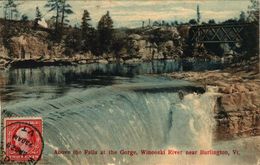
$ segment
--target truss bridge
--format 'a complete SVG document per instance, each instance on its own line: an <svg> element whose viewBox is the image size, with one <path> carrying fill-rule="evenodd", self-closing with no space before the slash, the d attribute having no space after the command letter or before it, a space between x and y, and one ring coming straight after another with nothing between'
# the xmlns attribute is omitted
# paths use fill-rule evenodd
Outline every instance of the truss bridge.
<svg viewBox="0 0 260 165"><path fill-rule="evenodd" d="M190 30L190 34L191 42L194 43L200 44L207 43L238 43L242 41L243 39L242 34L245 27L249 26L252 24L244 23L242 24L224 24L204 25L196 25L192 26Z"/></svg>

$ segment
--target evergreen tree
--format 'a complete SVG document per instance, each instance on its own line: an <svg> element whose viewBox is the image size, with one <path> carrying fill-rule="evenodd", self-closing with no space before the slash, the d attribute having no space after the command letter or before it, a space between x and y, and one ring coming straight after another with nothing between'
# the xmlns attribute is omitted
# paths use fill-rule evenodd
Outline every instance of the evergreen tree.
<svg viewBox="0 0 260 165"><path fill-rule="evenodd" d="M90 23L91 19L88 11L86 10L84 10L82 18L82 22L81 26L83 42L83 50L90 50L92 46L93 42L94 34L94 29L91 25Z"/></svg>
<svg viewBox="0 0 260 165"><path fill-rule="evenodd" d="M42 15L38 6L36 8L35 14L35 18L38 20L40 20L42 16Z"/></svg>
<svg viewBox="0 0 260 165"><path fill-rule="evenodd" d="M101 52L99 53L110 52L112 43L113 27L113 22L109 14L109 11L107 11L107 13L101 17L100 21L98 23L98 32L99 36L100 50Z"/></svg>
<svg viewBox="0 0 260 165"><path fill-rule="evenodd" d="M65 19L69 14L73 14L72 7L68 4L66 0L48 0L46 5L44 6L47 8L49 8L49 12L52 11L56 12L55 13L55 16L52 17L52 19L55 19L55 37L59 40L62 35L63 27L65 23L70 21Z"/></svg>
<svg viewBox="0 0 260 165"><path fill-rule="evenodd" d="M45 6L45 7L50 9L48 10L49 12L53 11L55 12L55 16L52 16L51 19L55 19L55 29L56 33L58 31L58 27L60 15L60 9L61 7L60 2L61 4L60 0L48 0L46 5Z"/></svg>
<svg viewBox="0 0 260 165"><path fill-rule="evenodd" d="M28 21L28 16L24 14L21 16L21 21L24 22Z"/></svg>
<svg viewBox="0 0 260 165"><path fill-rule="evenodd" d="M210 19L208 22L208 24L216 24L215 20L214 19Z"/></svg>
<svg viewBox="0 0 260 165"><path fill-rule="evenodd" d="M198 24L196 23L198 22L194 19L190 19L192 20L189 20L189 24L194 25Z"/></svg>
<svg viewBox="0 0 260 165"><path fill-rule="evenodd" d="M166 21L162 20L162 24L160 25L165 26L165 22Z"/></svg>
<svg viewBox="0 0 260 165"><path fill-rule="evenodd" d="M89 29L91 28L91 24L90 23L91 19L88 11L86 10L85 9L82 17L82 25L81 26L83 33Z"/></svg>
<svg viewBox="0 0 260 165"><path fill-rule="evenodd" d="M35 15L34 26L34 30L38 25L38 21L41 20L42 15L40 11L38 6L37 6L35 11Z"/></svg>
<svg viewBox="0 0 260 165"><path fill-rule="evenodd" d="M61 0L61 12L60 10L61 14L61 30L63 29L64 23L65 22L67 22L68 24L69 20L64 18L68 17L67 16L74 13L72 10L72 9L71 5L67 3L67 0Z"/></svg>
<svg viewBox="0 0 260 165"><path fill-rule="evenodd" d="M4 6L4 18L9 20L13 20L14 16L18 16L18 12L19 13L17 9L17 3L16 5L15 0L7 0Z"/></svg>
<svg viewBox="0 0 260 165"><path fill-rule="evenodd" d="M65 52L64 50L65 55L71 55L76 53L80 51L81 47L81 43L80 45L81 40L81 36L80 29L76 27L72 28L71 28L69 32L66 36L64 40L65 46Z"/></svg>
<svg viewBox="0 0 260 165"><path fill-rule="evenodd" d="M259 1L257 0L250 0L251 2L251 4L248 8L248 21L253 22L259 22Z"/></svg>
<svg viewBox="0 0 260 165"><path fill-rule="evenodd" d="M246 15L244 11L241 11L239 18L239 22L246 22Z"/></svg>

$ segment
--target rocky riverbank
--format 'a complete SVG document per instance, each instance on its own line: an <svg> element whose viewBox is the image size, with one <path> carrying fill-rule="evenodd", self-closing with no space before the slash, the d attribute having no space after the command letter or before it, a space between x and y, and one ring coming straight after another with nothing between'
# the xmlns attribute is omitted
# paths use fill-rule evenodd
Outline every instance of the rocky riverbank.
<svg viewBox="0 0 260 165"><path fill-rule="evenodd" d="M206 88L206 86L213 86L217 87L217 92L221 94L217 99L214 111L215 115L216 123L216 127L215 136L217 140L223 140L236 138L240 137L259 136L260 134L260 83L259 64L257 59L243 65L241 64L234 64L229 68L222 71L189 72L180 72L168 74L167 75L175 79L182 79L192 81L202 85Z"/></svg>
<svg viewBox="0 0 260 165"><path fill-rule="evenodd" d="M3 20L0 19L0 69L4 69L10 67L34 67L54 65L74 65L79 64L102 63L140 63L146 61L186 58L200 58L217 60L221 60L220 56L214 55L212 53L200 54L200 56L192 56L192 48L187 45L190 26L186 25L174 26L170 27L164 26L155 26L133 29L114 29L114 34L113 36L114 44L110 51L104 52L100 51L97 42L94 50L84 50L82 47L82 42L78 41L73 34L81 32L71 28L67 28L60 42L57 42L51 39L53 34L50 29L44 29L40 28L34 29L28 24L23 24L18 21L9 21L11 28L7 28ZM226 55L222 58L230 58L230 55ZM72 42L75 46L68 45Z"/></svg>
<svg viewBox="0 0 260 165"><path fill-rule="evenodd" d="M13 25L11 29L7 29L5 24L0 21L0 68L15 67L27 67L47 65L58 65L100 63L110 63L114 62L127 63L136 63L146 61L178 58L183 54L182 47L183 37L181 37L179 32L176 27L153 27L138 29L129 29L125 30L118 29L114 29L113 40L117 40L121 43L114 42L113 49L105 52L100 50L97 42L94 50L83 50L83 44L79 41L73 48L70 44L76 42L75 36L70 36L76 32L74 28L67 28L60 42L53 41L51 38L52 36L51 29L35 29L28 25L21 24L20 22L8 22ZM159 41L155 40L156 37L161 39ZM74 47L81 47L77 49Z"/></svg>

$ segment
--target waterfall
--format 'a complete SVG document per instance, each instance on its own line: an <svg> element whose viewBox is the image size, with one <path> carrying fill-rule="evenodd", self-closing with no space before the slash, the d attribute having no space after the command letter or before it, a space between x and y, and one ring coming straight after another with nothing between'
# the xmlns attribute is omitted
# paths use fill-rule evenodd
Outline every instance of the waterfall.
<svg viewBox="0 0 260 165"><path fill-rule="evenodd" d="M214 123L212 115L215 101L211 94L207 93L200 95L193 93L186 95L182 101L177 92L140 92L132 90L125 90L110 86L111 87L93 88L77 93L71 93L57 99L47 100L30 100L7 106L6 110L22 116L42 116L44 121L44 132L43 134L45 146L43 157L48 160L46 161L67 164L74 164L80 162L83 164L139 164L151 157L141 156L140 150L145 149L159 149L176 148L186 146L187 148L194 147L211 147L212 133ZM118 154L114 155L60 155L58 156L54 154L54 150L65 150L69 151L78 150L94 150L99 151L104 150L107 152L109 150L135 150L139 154L136 156L122 155Z"/></svg>
<svg viewBox="0 0 260 165"><path fill-rule="evenodd" d="M170 110L172 117L172 126L168 133L168 138L167 142L165 146L166 150L182 151L183 152L181 156L174 156L154 157L148 162L145 163L152 164L164 165L177 164L184 164L205 165L212 164L212 159L208 156L191 156L185 155L185 151L195 151L213 149L213 133L215 125L214 114L215 99L217 94L212 91L208 91L201 95L194 93L189 94L185 96L183 100L176 103L172 105Z"/></svg>

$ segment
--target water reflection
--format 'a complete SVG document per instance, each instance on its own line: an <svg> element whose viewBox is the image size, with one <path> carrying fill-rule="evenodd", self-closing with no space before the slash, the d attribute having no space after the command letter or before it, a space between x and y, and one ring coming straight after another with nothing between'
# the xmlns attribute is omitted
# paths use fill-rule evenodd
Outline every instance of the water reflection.
<svg viewBox="0 0 260 165"><path fill-rule="evenodd" d="M50 66L35 68L23 68L11 69L2 73L6 79L5 86L0 89L3 101L16 100L30 98L44 98L51 99L63 95L72 90L76 91L80 91L80 89L85 88L105 86L115 84L119 84L132 81L130 80L137 75L150 74L167 73L177 71L188 71L192 70L194 71L218 69L222 68L222 64L211 61L196 61L180 60L178 61L156 61L137 64L93 64L73 66Z"/></svg>

